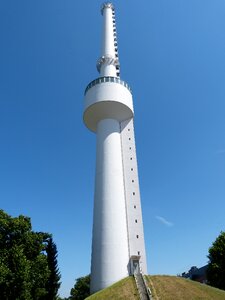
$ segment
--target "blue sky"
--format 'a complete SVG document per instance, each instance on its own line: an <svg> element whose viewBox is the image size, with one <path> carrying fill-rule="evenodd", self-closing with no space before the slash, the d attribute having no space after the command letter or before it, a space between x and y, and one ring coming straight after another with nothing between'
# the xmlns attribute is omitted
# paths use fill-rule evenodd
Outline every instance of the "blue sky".
<svg viewBox="0 0 225 300"><path fill-rule="evenodd" d="M187 270L193 265L201 266L206 263L208 248L225 226L225 27L225 0L162 0L120 1L116 0L115 5L122 78L132 87L134 97L136 141L149 274L176 274ZM0 57L0 207L13 216L23 214L31 217L34 230L52 233L59 251L58 262L62 277L61 295L68 296L76 278L88 274L90 269L91 241L95 156L95 135L87 130L82 122L83 94L86 85L98 76L95 65L100 53L100 44L102 19L99 8L102 1L40 0L0 1L0 34L1 38Z"/></svg>

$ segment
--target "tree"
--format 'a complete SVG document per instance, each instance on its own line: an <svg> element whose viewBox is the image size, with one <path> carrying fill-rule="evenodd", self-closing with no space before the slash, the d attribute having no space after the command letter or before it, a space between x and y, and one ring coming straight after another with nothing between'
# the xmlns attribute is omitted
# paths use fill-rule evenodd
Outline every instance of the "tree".
<svg viewBox="0 0 225 300"><path fill-rule="evenodd" d="M209 284L215 287L225 290L225 232L221 232L219 236L217 237L215 241L209 249L209 253L208 257L209 259L209 263L207 271L207 280Z"/></svg>
<svg viewBox="0 0 225 300"><path fill-rule="evenodd" d="M90 275L87 275L87 276L76 279L76 284L75 282L74 288L71 289L70 295L71 295L69 299L74 300L83 300L90 295Z"/></svg>
<svg viewBox="0 0 225 300"><path fill-rule="evenodd" d="M0 210L0 299L9 300L46 300L48 295L47 286L51 273L51 268L48 261L46 253L46 248L51 237L51 235L47 233L32 231L32 228L30 218L23 216L13 218L2 210Z"/></svg>
<svg viewBox="0 0 225 300"><path fill-rule="evenodd" d="M60 281L60 275L57 263L57 249L55 244L52 239L53 238L50 238L47 243L46 251L47 255L47 259L50 272L50 274L47 285L48 296L46 297L50 300L54 300L57 299L57 295L60 284L59 279Z"/></svg>

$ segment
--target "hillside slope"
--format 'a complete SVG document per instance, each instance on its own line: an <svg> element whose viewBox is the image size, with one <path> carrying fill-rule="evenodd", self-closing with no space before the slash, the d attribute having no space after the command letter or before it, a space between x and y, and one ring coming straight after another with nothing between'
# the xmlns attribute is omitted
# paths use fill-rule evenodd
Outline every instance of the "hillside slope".
<svg viewBox="0 0 225 300"><path fill-rule="evenodd" d="M183 278L172 276L162 276L158 275L156 276L147 276L148 282L153 295L153 300L225 300L225 291L224 291ZM88 300L139 300L139 296L135 284L134 277L128 277L99 292L85 299Z"/></svg>
<svg viewBox="0 0 225 300"><path fill-rule="evenodd" d="M88 300L135 300L139 300L138 292L136 288L135 282L133 277L129 277L125 278L109 287L94 294L87 298L85 299Z"/></svg>
<svg viewBox="0 0 225 300"><path fill-rule="evenodd" d="M225 291L220 290L203 284L186 279L178 277L172 276L148 276L148 282L154 298L154 300L225 300Z"/></svg>

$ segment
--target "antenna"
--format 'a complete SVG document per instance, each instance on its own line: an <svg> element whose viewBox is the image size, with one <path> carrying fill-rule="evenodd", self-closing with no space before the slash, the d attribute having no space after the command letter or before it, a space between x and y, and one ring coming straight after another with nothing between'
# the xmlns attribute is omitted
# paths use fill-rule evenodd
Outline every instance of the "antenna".
<svg viewBox="0 0 225 300"><path fill-rule="evenodd" d="M114 7L112 3L104 3L101 8L101 12L103 16L103 24L102 41L101 56L97 62L97 69L101 76L109 76L120 77L120 67L118 55L118 47L116 27L115 16L115 11Z"/></svg>

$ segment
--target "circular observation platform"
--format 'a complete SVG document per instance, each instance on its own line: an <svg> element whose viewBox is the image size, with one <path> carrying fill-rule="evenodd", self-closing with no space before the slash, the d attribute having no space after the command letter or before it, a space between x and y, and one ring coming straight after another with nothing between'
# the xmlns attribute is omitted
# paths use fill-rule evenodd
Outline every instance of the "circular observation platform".
<svg viewBox="0 0 225 300"><path fill-rule="evenodd" d="M101 120L106 119L114 119L120 122L128 119L133 117L133 104L131 90L128 84L124 81L117 77L106 76L98 78L89 83L85 90L84 103L84 113L83 117L85 125L91 130L95 132L97 127L97 123Z"/></svg>

